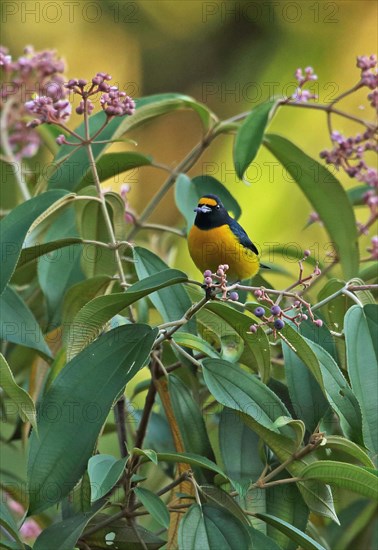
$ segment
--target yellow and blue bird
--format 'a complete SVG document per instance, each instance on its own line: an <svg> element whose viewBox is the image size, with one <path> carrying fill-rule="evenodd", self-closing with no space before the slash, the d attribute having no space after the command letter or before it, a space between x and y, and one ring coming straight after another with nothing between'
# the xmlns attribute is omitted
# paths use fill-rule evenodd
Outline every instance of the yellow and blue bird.
<svg viewBox="0 0 378 550"><path fill-rule="evenodd" d="M239 223L231 217L217 195L209 194L200 198L198 205L194 210L197 214L188 236L188 245L190 254L195 265L203 272L208 269L215 273L219 265L228 264L229 268L227 272L229 281L246 279L255 275L260 267L266 267L260 263L258 250Z"/></svg>

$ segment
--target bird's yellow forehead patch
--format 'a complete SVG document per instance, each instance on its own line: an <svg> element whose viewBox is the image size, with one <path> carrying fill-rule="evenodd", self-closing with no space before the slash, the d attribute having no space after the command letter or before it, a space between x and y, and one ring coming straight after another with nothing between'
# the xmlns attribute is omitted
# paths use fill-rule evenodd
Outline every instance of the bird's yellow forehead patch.
<svg viewBox="0 0 378 550"><path fill-rule="evenodd" d="M209 197L202 197L199 201L198 205L215 206L217 205L217 201L216 200Z"/></svg>

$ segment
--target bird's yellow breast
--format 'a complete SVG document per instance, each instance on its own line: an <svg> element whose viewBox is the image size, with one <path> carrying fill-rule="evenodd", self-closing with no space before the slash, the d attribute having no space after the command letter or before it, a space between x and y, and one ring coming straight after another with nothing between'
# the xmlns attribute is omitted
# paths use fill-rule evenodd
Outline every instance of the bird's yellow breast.
<svg viewBox="0 0 378 550"><path fill-rule="evenodd" d="M202 272L208 269L215 272L220 264L229 264L228 276L229 280L236 279L240 280L251 277L256 274L259 268L259 260L257 255L249 249L243 246L227 224L208 230L199 229L195 224L191 229L188 236L188 245L190 254L195 264Z"/></svg>

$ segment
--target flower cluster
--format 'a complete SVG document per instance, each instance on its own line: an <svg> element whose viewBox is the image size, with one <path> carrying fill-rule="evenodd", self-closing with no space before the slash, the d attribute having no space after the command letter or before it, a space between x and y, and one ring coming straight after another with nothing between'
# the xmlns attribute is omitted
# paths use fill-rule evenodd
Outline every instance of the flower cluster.
<svg viewBox="0 0 378 550"><path fill-rule="evenodd" d="M337 131L331 132L331 138L334 145L333 149L329 151L325 150L320 152L320 157L324 159L327 164L332 164L338 168L343 168L348 175L372 187L378 187L378 173L376 169L368 166L364 157L366 152L371 151L378 152L378 148L375 133L373 129L368 129L362 134L358 134L353 137L346 137Z"/></svg>
<svg viewBox="0 0 378 550"><path fill-rule="evenodd" d="M295 77L297 81L298 86L295 92L290 99L294 100L296 102L307 102L308 100L317 99L317 95L308 90L304 90L303 87L306 83L317 80L317 76L314 72L313 67L308 67L304 69L304 74L301 68L298 68L295 73Z"/></svg>
<svg viewBox="0 0 378 550"><path fill-rule="evenodd" d="M369 96L373 95L377 96L378 79L377 66L377 56L373 54L369 56L357 56L357 67L361 69L361 78L360 83L370 89L375 91L375 94L369 94Z"/></svg>
<svg viewBox="0 0 378 550"><path fill-rule="evenodd" d="M370 254L370 260L378 260L378 236L376 235L371 238L371 246L367 248L367 250Z"/></svg>
<svg viewBox="0 0 378 550"><path fill-rule="evenodd" d="M69 92L64 88L64 76L65 64L57 55L55 51L46 50L37 52L29 46L24 49L24 54L14 61L6 48L0 46L0 69L1 73L0 104L1 110L6 112L9 145L16 159L29 158L35 155L40 145L40 137L33 127L27 125L25 118L30 112L25 102L29 105L34 93L39 98L45 97L50 111L53 105L60 112L68 107L62 107ZM42 104L38 107L42 109ZM46 113L47 104L44 112Z"/></svg>
<svg viewBox="0 0 378 550"><path fill-rule="evenodd" d="M208 269L203 273L204 277L204 286L207 291L214 291L215 293L218 291L222 292L222 299L228 299L232 301L238 301L239 297L238 293L234 291L228 293L227 284L227 271L229 270L229 266L226 264L222 264L218 266L216 273L212 273L212 271Z"/></svg>

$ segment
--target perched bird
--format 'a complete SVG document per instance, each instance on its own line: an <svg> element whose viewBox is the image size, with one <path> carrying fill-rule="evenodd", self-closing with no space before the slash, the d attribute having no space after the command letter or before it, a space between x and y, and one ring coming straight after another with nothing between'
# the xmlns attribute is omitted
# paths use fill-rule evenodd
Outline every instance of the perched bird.
<svg viewBox="0 0 378 550"><path fill-rule="evenodd" d="M202 197L194 210L196 214L195 220L188 236L188 245L190 254L197 267L203 272L208 269L215 273L220 264L228 264L229 268L227 272L228 280L240 280L252 277L258 272L260 266L265 267L259 261L258 250L239 223L230 216L217 195L209 194Z"/></svg>

